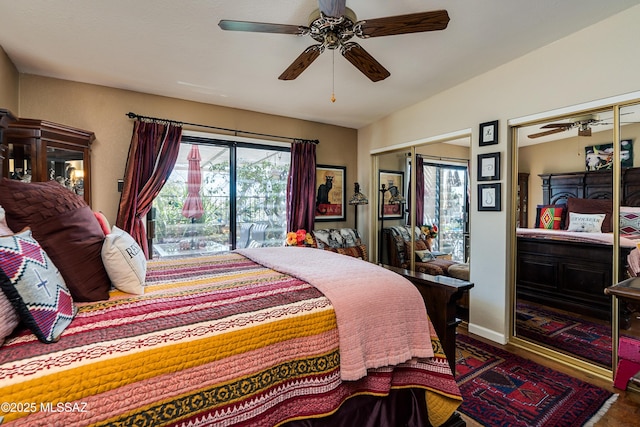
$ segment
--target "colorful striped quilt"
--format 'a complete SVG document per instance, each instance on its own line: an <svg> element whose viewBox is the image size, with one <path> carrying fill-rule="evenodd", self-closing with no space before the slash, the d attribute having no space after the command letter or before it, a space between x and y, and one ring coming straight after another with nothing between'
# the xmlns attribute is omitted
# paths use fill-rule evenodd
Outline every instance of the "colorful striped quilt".
<svg viewBox="0 0 640 427"><path fill-rule="evenodd" d="M314 287L298 279L262 266L237 253L222 255L149 262L145 294L138 297L113 290L108 301L78 304L78 314L57 343L43 344L27 331L10 338L0 350L0 415L6 425L51 426L121 425L154 426L166 425L185 426L205 425L276 426L288 420L312 417L332 413L349 397L358 394L385 395L391 388L416 387L426 389L430 420L435 426L445 421L459 405L461 397L437 338L432 334L435 357L412 361L395 366L369 370L367 376L357 381L342 381L340 374L339 340L334 310L329 300Z"/></svg>

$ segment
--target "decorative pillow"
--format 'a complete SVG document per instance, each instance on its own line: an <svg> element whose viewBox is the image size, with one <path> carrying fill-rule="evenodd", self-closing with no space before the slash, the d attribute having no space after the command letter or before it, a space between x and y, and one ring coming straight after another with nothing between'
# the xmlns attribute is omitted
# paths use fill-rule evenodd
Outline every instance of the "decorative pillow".
<svg viewBox="0 0 640 427"><path fill-rule="evenodd" d="M23 323L37 336L40 341L48 343L57 341L62 333L71 322L77 311L69 291L59 271L43 249L32 236L31 232L28 228L12 236L0 237L0 286L7 297L15 307Z"/></svg>
<svg viewBox="0 0 640 427"><path fill-rule="evenodd" d="M611 199L593 199L571 198L567 198L567 213L594 214L605 214L605 218L602 225L602 233L609 233L613 231L612 222L613 203ZM571 219L567 216L567 224L565 224L568 230Z"/></svg>
<svg viewBox="0 0 640 427"><path fill-rule="evenodd" d="M86 203L84 199L54 181L28 183L4 178L0 183L0 203L7 212L7 221L11 229L18 231L30 226L34 237L40 244L60 271L75 301L95 301L108 299L111 283L102 262L101 251L104 238L104 234L90 207Z"/></svg>
<svg viewBox="0 0 640 427"><path fill-rule="evenodd" d="M583 232L591 232L600 233L605 219L605 214L582 214L570 212L570 222L569 227L566 231Z"/></svg>
<svg viewBox="0 0 640 427"><path fill-rule="evenodd" d="M435 256L428 250L417 250L413 253L415 253L416 262L426 262L431 261L435 259Z"/></svg>
<svg viewBox="0 0 640 427"><path fill-rule="evenodd" d="M426 251L424 250L430 251L431 249L429 244L424 240L420 239L416 239L414 245L415 252L416 251ZM409 241L405 241L404 244L405 247L405 251L408 255L411 251L411 242Z"/></svg>
<svg viewBox="0 0 640 427"><path fill-rule="evenodd" d="M364 261L368 261L367 249L366 245L360 245L354 246L341 248L337 248L325 247L324 250L326 250L341 254L346 255L364 260Z"/></svg>
<svg viewBox="0 0 640 427"><path fill-rule="evenodd" d="M627 235L640 235L640 208L622 206L620 209L620 233Z"/></svg>
<svg viewBox="0 0 640 427"><path fill-rule="evenodd" d="M564 222L564 214L566 211L565 206L561 205L540 205L537 207L536 222L535 228L550 229L561 229Z"/></svg>
<svg viewBox="0 0 640 427"><path fill-rule="evenodd" d="M0 347L4 341L15 329L19 323L19 318L17 313L15 309L7 298L3 292L0 292Z"/></svg>
<svg viewBox="0 0 640 427"><path fill-rule="evenodd" d="M365 244L360 244L360 245L341 248L325 248L325 250L329 250L341 254L346 255L366 261L368 261L368 257L367 248Z"/></svg>
<svg viewBox="0 0 640 427"><path fill-rule="evenodd" d="M5 216L5 212L1 205L0 208L0 236L4 236L13 234L13 231L8 227Z"/></svg>
<svg viewBox="0 0 640 427"><path fill-rule="evenodd" d="M315 245L319 248L323 249L327 247L337 248L340 247L350 247L360 245L361 241L359 234L356 229L348 228L341 228L339 229L326 229L314 230L312 234L314 238Z"/></svg>
<svg viewBox="0 0 640 427"><path fill-rule="evenodd" d="M94 214L105 236L109 234L111 232L111 228L109 223L106 217L102 212L96 211Z"/></svg>
<svg viewBox="0 0 640 427"><path fill-rule="evenodd" d="M102 259L109 277L112 283L118 290L129 293L139 295L144 293L144 288L146 273L147 262L143 251L130 234L114 226L111 233L106 236L104 242L102 249Z"/></svg>

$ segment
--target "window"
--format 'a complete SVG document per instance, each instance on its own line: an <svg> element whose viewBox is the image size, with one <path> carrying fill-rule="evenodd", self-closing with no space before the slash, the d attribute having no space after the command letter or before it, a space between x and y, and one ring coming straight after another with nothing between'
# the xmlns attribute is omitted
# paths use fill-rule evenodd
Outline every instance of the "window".
<svg viewBox="0 0 640 427"><path fill-rule="evenodd" d="M177 162L167 182L154 202L155 235L153 241L153 257L222 252L237 248L282 245L286 232L286 185L290 160L290 146L254 144L183 136ZM195 145L200 155L200 189L198 193L202 203L201 216L182 211L189 192L189 166L188 155Z"/></svg>
<svg viewBox="0 0 640 427"><path fill-rule="evenodd" d="M465 262L468 255L465 249L466 236L468 232L467 221L468 215L467 170L466 166L460 166L441 164L424 163L425 190L424 201L424 222L417 219L418 223L434 223L439 227L438 238L435 241L435 250L451 254L454 261Z"/></svg>

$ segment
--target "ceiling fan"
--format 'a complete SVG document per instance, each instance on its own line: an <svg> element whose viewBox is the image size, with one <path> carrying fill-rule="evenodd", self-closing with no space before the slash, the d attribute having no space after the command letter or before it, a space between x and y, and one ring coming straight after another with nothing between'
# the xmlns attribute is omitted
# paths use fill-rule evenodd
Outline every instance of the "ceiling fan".
<svg viewBox="0 0 640 427"><path fill-rule="evenodd" d="M551 129L545 131L528 135L529 138L537 138L561 132L567 131L574 128L578 128L578 136L583 136L587 137L592 136L592 126L597 125L612 125L613 123L605 121L605 119L600 119L599 115L594 114L577 117L569 119L573 121L562 123L552 123L542 126L541 129ZM620 115L634 114L631 112L627 113L623 113ZM625 123L635 123L633 122L622 122Z"/></svg>
<svg viewBox="0 0 640 427"><path fill-rule="evenodd" d="M360 45L350 40L354 37L364 38L442 30L448 26L449 18L446 10L432 11L358 21L354 12L345 6L346 0L318 0L318 8L310 16L308 26L227 20L220 20L219 25L222 30L288 34L303 36L310 35L318 44L311 45L303 51L279 77L280 80L294 80L326 49L334 50L338 49L345 58L373 82L383 80L390 76L389 72Z"/></svg>

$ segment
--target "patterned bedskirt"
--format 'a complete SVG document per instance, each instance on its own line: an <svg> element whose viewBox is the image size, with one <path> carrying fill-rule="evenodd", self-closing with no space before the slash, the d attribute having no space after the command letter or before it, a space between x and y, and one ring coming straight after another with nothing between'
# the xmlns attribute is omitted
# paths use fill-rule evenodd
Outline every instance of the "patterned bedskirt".
<svg viewBox="0 0 640 427"><path fill-rule="evenodd" d="M261 266L236 253L222 255L149 262L145 294L138 297L113 290L108 301L78 304L79 313L57 343L42 344L31 333L23 332L9 339L0 350L0 413L6 425L53 426L117 425L158 426L228 425L275 426L288 420L313 417L334 412L348 397L358 394L386 395L391 388L419 387L426 390L431 422L436 425L447 419L460 403L460 394L437 338L431 337L437 356L426 360L413 360L397 366L371 370L367 376L357 381L343 382L340 378L338 338L334 313L330 301L312 286L300 280Z"/></svg>

